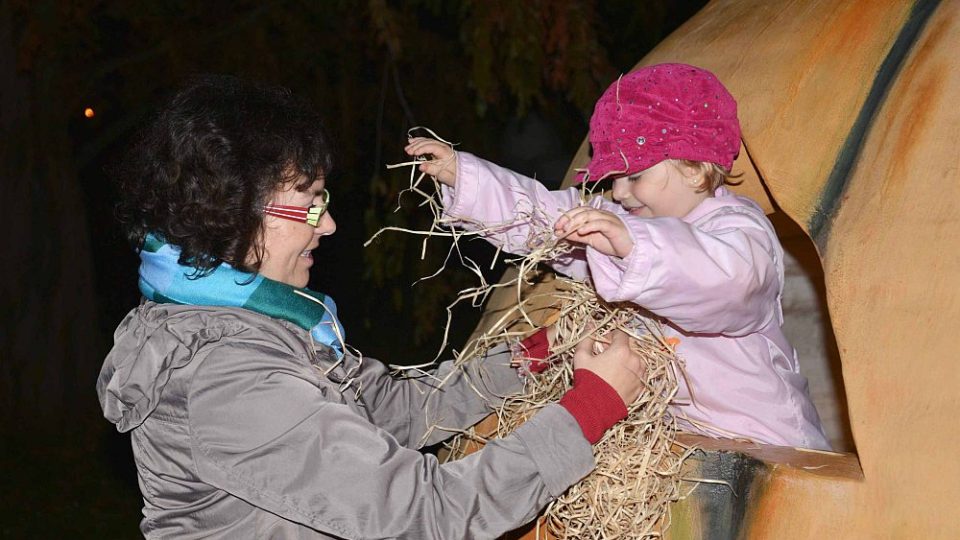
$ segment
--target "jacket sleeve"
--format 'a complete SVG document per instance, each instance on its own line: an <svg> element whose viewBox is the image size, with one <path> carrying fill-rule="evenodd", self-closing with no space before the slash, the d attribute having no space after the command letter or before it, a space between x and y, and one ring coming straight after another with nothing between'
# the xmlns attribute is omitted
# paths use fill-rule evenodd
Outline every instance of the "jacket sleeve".
<svg viewBox="0 0 960 540"><path fill-rule="evenodd" d="M359 377L362 396L375 425L387 431L406 447L418 447L439 442L453 435L452 429L463 429L480 421L499 405L503 397L522 390L522 383L516 369L510 366L511 354L506 344L492 349L481 357L464 365L462 369L456 369L452 361L444 362L428 375L405 378L396 378L390 375L386 366L379 361L365 360Z"/></svg>
<svg viewBox="0 0 960 540"><path fill-rule="evenodd" d="M512 254L528 254L536 231L552 231L554 222L565 212L582 205L580 189L574 188L552 192L535 180L516 173L465 152L457 152L458 174L455 188L442 186L445 215L457 225L469 230L489 229L483 237ZM578 249L549 263L557 270L579 280L588 276L584 249ZM610 210L618 206L598 196L587 201L590 206Z"/></svg>
<svg viewBox="0 0 960 540"><path fill-rule="evenodd" d="M199 476L205 482L275 514L335 536L360 539L384 538L439 539L496 537L532 519L540 508L590 471L594 465L591 448L571 415L558 405L550 405L509 436L491 442L483 450L464 459L441 466L435 457L403 447L395 438L326 394L302 369L295 359L273 347L248 343L241 347L222 346L208 355L196 371L187 397L192 451Z"/></svg>
<svg viewBox="0 0 960 540"><path fill-rule="evenodd" d="M587 258L598 294L609 302L626 301L635 303L672 322L685 331L699 333L716 333L734 336L761 331L775 318L781 279L776 261L778 247L758 218L747 211L733 207L721 209L705 223L694 225L677 218L643 218L622 214L634 241L634 248L625 259L609 257L589 248Z"/></svg>

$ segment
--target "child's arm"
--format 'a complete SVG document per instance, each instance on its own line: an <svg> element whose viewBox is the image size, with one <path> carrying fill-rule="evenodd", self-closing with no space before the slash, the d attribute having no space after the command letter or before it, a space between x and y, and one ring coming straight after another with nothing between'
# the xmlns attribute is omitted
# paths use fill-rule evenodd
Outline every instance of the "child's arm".
<svg viewBox="0 0 960 540"><path fill-rule="evenodd" d="M782 252L771 230L762 222L763 218L744 208L730 207L717 210L713 216L695 226L677 218L646 218L623 216L635 243L633 251L624 259L605 256L595 251L588 251L587 259L598 294L609 301L628 301L638 304L689 332L741 335L762 330L777 316L776 299L780 290L782 277L776 261Z"/></svg>
<svg viewBox="0 0 960 540"><path fill-rule="evenodd" d="M537 181L491 163L464 152L454 152L448 145L429 139L413 139L405 149L410 156L430 155L432 159L420 165L420 170L434 176L442 183L444 214L456 220L458 225L468 230L490 229L483 235L487 240L511 253L524 254L529 252L531 235L536 231L553 231L558 219L566 212L581 206L580 193L576 188L558 191L550 191ZM554 268L573 277L582 278L588 275L584 250L577 250L550 263ZM598 197L588 202L593 208L613 204Z"/></svg>

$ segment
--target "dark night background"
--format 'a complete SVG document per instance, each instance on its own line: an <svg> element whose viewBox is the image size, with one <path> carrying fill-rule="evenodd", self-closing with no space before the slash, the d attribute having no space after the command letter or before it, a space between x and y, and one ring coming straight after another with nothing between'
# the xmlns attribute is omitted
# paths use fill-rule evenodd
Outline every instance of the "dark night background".
<svg viewBox="0 0 960 540"><path fill-rule="evenodd" d="M407 181L406 172L387 171L383 165L405 160L401 152L408 126L427 125L465 149L550 183L559 181L586 131L593 104L604 88L706 2L665 0L395 1L195 1L4 0L0 2L1 178L0 221L5 247L0 303L0 468L0 538L137 538L141 503L128 437L117 433L101 416L93 385L117 322L140 300L136 285L137 260L113 219L117 192L106 171L157 104L191 74L207 72L231 73L282 85L311 100L321 112L336 145L337 171L328 181L339 231L318 249L311 286L336 298L349 341L367 354L394 363L417 363L431 359L440 345L446 305L475 280L454 265L439 278L413 287L412 282L437 270L447 250L442 242L432 242L426 261L420 261L420 241L409 235L387 234L365 250L361 244L383 225L425 228L427 215L412 198L395 214L397 195ZM476 324L478 309L457 310L450 343L458 348ZM468 254L487 267L494 251L484 244L471 243ZM502 268L496 267L487 278L496 281Z"/></svg>

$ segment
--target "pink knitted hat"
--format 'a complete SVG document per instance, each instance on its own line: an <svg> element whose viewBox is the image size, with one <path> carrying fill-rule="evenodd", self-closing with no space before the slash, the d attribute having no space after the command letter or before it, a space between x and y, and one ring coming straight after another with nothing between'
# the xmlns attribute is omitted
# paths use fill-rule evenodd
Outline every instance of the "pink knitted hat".
<svg viewBox="0 0 960 540"><path fill-rule="evenodd" d="M605 91L598 101L591 119L589 138L593 151L592 159L577 181L596 181L612 175L619 177L643 171L666 159L684 159L715 163L729 170L739 152L741 131L737 117L736 101L713 74L703 69L684 64L659 64L641 68L622 77Z"/></svg>

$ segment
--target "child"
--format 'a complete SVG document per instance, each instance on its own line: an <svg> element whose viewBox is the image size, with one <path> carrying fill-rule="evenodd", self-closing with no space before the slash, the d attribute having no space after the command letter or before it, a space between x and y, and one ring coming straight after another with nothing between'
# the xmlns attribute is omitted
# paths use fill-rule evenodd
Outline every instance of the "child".
<svg viewBox="0 0 960 540"><path fill-rule="evenodd" d="M621 78L600 97L590 122L591 162L581 174L581 183L613 177L613 203L597 196L582 207L579 188L551 192L536 181L430 139L412 139L405 151L414 156L433 155L420 169L441 181L446 215L460 221L464 227L508 222L535 210L554 222L555 235L585 247L552 262L554 268L575 278L590 278L600 296L608 301L630 301L662 319L667 337L678 338L677 352L685 361L685 372L673 411L685 428L711 435L747 438L768 444L829 449L794 351L782 332L783 249L763 211L751 200L733 194L724 187L741 143L735 100L711 72L685 64L661 64L642 68ZM531 221L520 219L489 235L487 239L513 253L524 253Z"/></svg>

